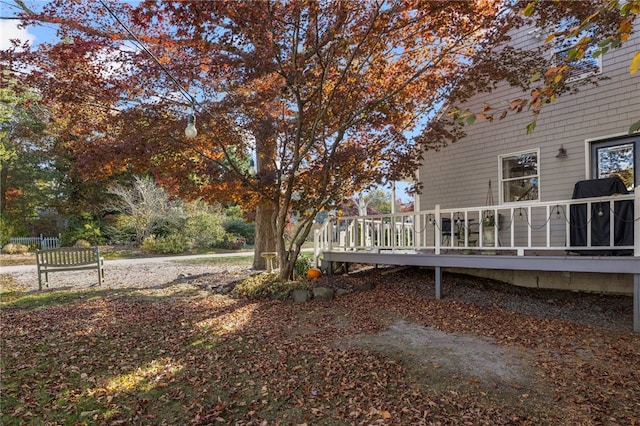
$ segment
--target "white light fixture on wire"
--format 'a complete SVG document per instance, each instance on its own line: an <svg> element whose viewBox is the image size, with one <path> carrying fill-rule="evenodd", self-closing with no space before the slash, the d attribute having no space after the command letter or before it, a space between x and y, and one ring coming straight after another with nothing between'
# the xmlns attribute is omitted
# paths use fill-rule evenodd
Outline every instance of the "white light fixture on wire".
<svg viewBox="0 0 640 426"><path fill-rule="evenodd" d="M197 135L197 130L195 126L196 119L195 116L195 107L197 103L195 99L180 83L171 73L158 59L120 19L107 5L104 0L99 0L100 3L115 20L129 35L141 49L149 55L153 61L157 64L159 68L163 70L169 78L176 86L180 92L192 105L193 111L188 117L188 121L185 130L185 136L189 139L194 139Z"/></svg>
<svg viewBox="0 0 640 426"><path fill-rule="evenodd" d="M196 121L196 115L192 113L188 115L187 125L185 129L185 135L188 139L192 139L196 137L197 135L197 129L195 125Z"/></svg>

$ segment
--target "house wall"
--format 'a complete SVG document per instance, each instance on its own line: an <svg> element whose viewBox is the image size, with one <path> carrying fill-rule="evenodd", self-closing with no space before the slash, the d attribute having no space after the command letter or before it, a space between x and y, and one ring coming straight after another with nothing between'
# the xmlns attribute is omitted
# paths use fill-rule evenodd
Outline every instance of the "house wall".
<svg viewBox="0 0 640 426"><path fill-rule="evenodd" d="M565 94L543 109L537 120L535 131L527 135L526 127L533 117L530 112L510 113L504 120L480 121L466 128L467 137L438 151L427 151L418 175L424 186L417 205L423 210L433 209L437 203L443 208L472 207L499 203L499 156L522 151L539 150L540 200L545 201L571 199L576 181L594 178L590 173L590 150L588 141L626 135L630 125L640 119L640 72L630 76L629 65L640 44L640 34L636 33L623 47L608 52L602 59L602 73L597 85L581 85L577 94ZM629 275L541 272L537 271L481 270L464 269L458 272L500 280L521 286L629 294L633 294L633 277ZM481 111L486 104L494 105L528 95L503 83L491 93L478 95L465 106L472 111ZM515 43L541 43L534 36L523 32ZM567 158L555 158L561 145L567 150Z"/></svg>
<svg viewBox="0 0 640 426"><path fill-rule="evenodd" d="M503 120L495 120L491 123L485 120L478 120L475 124L466 127L467 136L437 151L426 151L423 165L419 171L419 179L424 185L423 193L419 197L420 209L432 209L437 203L443 208L478 206L487 204L490 197L496 205L499 201L499 156L520 151L539 149L540 197L542 202L571 198L576 181L589 179L587 163L590 154L586 140L626 134L630 125L640 118L640 73L630 76L629 64L640 43L640 34L636 34L622 47L608 52L602 59L602 78L596 87L588 83L580 87L578 93L561 95L555 102L544 107L532 134L527 134L526 125L534 118L530 112L511 113ZM504 83L491 93L478 95L465 106L479 112L486 104L495 105L526 95ZM515 43L540 43L533 36L524 32ZM567 158L555 158L561 145L567 150ZM491 197L487 196L491 180Z"/></svg>
<svg viewBox="0 0 640 426"><path fill-rule="evenodd" d="M606 274L575 272L531 271L477 269L464 269L452 268L447 271L497 280L522 287L552 289L628 295L633 295L634 289L634 283L633 276L629 274Z"/></svg>

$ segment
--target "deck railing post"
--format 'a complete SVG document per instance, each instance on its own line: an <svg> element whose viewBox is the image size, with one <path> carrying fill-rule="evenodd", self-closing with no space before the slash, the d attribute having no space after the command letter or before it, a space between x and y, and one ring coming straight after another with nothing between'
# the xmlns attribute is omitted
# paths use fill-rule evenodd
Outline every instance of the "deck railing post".
<svg viewBox="0 0 640 426"><path fill-rule="evenodd" d="M392 251L395 251L397 244L397 234L396 221L396 217L394 212L393 211L390 217L391 221L390 227L391 237L391 247Z"/></svg>
<svg viewBox="0 0 640 426"><path fill-rule="evenodd" d="M329 217L327 229L326 234L327 232L328 242L328 250L331 251L333 247L333 243L334 237L336 231L334 221L336 220L332 217Z"/></svg>
<svg viewBox="0 0 640 426"><path fill-rule="evenodd" d="M435 254L438 255L440 254L441 244L441 226L440 205L436 203L435 208Z"/></svg>
<svg viewBox="0 0 640 426"><path fill-rule="evenodd" d="M634 257L640 257L640 185L635 187L634 196ZM634 319L633 326L635 332L640 332L640 274L634 274L634 292L633 296L634 304Z"/></svg>
<svg viewBox="0 0 640 426"><path fill-rule="evenodd" d="M565 245L567 250L571 250L571 210L572 204L568 203L566 203L564 207L565 209Z"/></svg>
<svg viewBox="0 0 640 426"><path fill-rule="evenodd" d="M640 332L640 274L634 274L634 283L633 306L634 310L633 315L634 320L633 321L634 332Z"/></svg>
<svg viewBox="0 0 640 426"><path fill-rule="evenodd" d="M314 230L314 255L313 260L314 260L313 264L316 269L319 265L318 258L319 260L319 255L321 251L320 235L321 231L319 229L315 229L317 230Z"/></svg>
<svg viewBox="0 0 640 426"><path fill-rule="evenodd" d="M413 226L412 230L414 250L418 250L423 244L419 239L423 238L421 230L422 228L421 223L422 225L421 215L414 210L413 217Z"/></svg>

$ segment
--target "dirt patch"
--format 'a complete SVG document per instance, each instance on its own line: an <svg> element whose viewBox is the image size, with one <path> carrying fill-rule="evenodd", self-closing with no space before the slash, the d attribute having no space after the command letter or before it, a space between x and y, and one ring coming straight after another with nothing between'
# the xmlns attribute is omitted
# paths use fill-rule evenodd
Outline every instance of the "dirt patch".
<svg viewBox="0 0 640 426"><path fill-rule="evenodd" d="M499 345L490 339L456 333L446 333L430 327L425 327L403 320L396 320L385 330L375 335L363 335L349 341L350 345L395 355L411 361L413 365L432 378L455 377L457 381L465 379L474 383L484 383L494 387L498 384L513 385L518 387L530 382L533 378L530 372L529 355L522 350Z"/></svg>

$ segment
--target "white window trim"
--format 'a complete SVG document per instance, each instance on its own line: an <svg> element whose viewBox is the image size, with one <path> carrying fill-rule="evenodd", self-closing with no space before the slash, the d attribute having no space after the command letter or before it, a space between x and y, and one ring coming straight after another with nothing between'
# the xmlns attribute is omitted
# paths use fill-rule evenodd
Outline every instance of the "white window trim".
<svg viewBox="0 0 640 426"><path fill-rule="evenodd" d="M592 164L591 147L592 144L602 142L609 140L623 137L628 136L628 133L621 132L623 133L616 133L614 134L585 139L584 148L585 156L584 154L585 179L594 179L597 177L593 176L591 165Z"/></svg>
<svg viewBox="0 0 640 426"><path fill-rule="evenodd" d="M603 69L602 60L603 55L601 53L597 58L593 58L597 63L597 70L585 72L577 75L571 76L567 78L566 83L570 83L578 81L589 77L598 75L602 74L602 67ZM571 49L572 47L567 48L560 48L554 49L553 54L553 61L557 66L560 62L556 60L556 56L560 53L565 52Z"/></svg>
<svg viewBox="0 0 640 426"><path fill-rule="evenodd" d="M632 138L636 136L635 134L630 135L628 132L624 132L614 134L585 139L584 149L585 151L584 161L585 171L585 179L597 179L597 176L594 176L593 161L592 150L592 146L599 143L613 141L616 139ZM640 188L640 184L628 190L632 193L638 188ZM640 170L635 170L639 167L634 167L634 173L640 173ZM636 175L636 181L640 176Z"/></svg>
<svg viewBox="0 0 640 426"><path fill-rule="evenodd" d="M537 157L537 163L538 195L538 200L526 200L530 203L540 202L542 198L541 184L541 165L540 148L534 148L536 149L531 149L503 154L498 156L498 175L499 185L498 192L500 205L519 205L525 201L505 202L503 191L503 158L516 156L529 153L535 153Z"/></svg>

